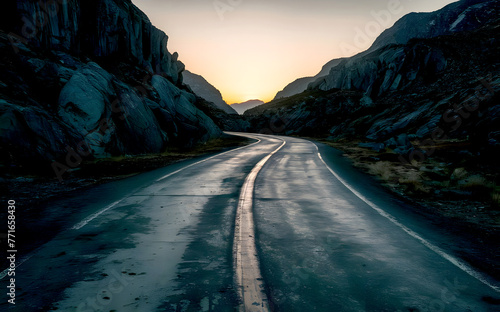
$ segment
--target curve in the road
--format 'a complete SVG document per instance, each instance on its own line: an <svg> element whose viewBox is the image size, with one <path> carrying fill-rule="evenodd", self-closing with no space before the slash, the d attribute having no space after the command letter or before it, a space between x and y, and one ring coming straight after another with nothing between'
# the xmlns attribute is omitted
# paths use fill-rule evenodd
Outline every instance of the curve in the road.
<svg viewBox="0 0 500 312"><path fill-rule="evenodd" d="M222 153L218 153L215 155L204 159L189 165L185 166L158 179L155 181L157 182L161 181L169 177L179 173L189 168L199 164L203 163L212 159L228 153L243 149L248 148L261 142L261 140L256 137L248 136L247 137L257 140L257 142L237 148L228 150L228 151ZM71 227L71 230L79 230L86 226L90 222L109 210L117 206L129 197L125 197L106 206L85 218ZM21 260L16 263L16 269L22 265L25 262L34 256L40 250L41 246L40 247L31 252L27 255L21 258ZM6 277L9 270L9 268L5 268L0 274L0 280ZM225 133L231 134L229 131Z"/></svg>
<svg viewBox="0 0 500 312"><path fill-rule="evenodd" d="M220 157L222 155L252 146L262 141L254 137L250 137L257 140L257 142L221 153L215 155L202 160L181 168L162 177L156 180L157 183L171 176L179 173L189 168L199 164L203 163L212 159L216 157ZM72 227L75 231L80 229L103 213L112 208L116 206L126 199L128 197L125 197L107 206L95 213L89 216Z"/></svg>
<svg viewBox="0 0 500 312"><path fill-rule="evenodd" d="M253 212L253 200L254 186L257 175L268 160L275 154L287 143L283 139L283 144L260 161L252 170L246 178L241 191L236 216L234 244L233 248L235 263L235 277L240 296L243 302L240 307L240 311L250 312L257 311L265 312L270 311L268 301L265 295L263 281L257 256Z"/></svg>

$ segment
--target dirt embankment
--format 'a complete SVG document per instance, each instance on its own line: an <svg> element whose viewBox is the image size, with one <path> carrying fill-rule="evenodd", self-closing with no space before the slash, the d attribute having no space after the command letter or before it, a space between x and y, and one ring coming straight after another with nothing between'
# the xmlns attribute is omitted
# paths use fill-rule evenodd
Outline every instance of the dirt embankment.
<svg viewBox="0 0 500 312"><path fill-rule="evenodd" d="M465 141L456 141L436 142L432 148L436 149L435 156L427 158L421 162L405 162L401 160L399 155L390 150L378 152L368 148L359 147L357 142L333 143L322 139L322 142L343 151L355 167L375 177L386 188L409 201L414 202L422 210L417 212L425 216L448 232L460 239L469 243L472 249L472 253L460 255L475 266L483 270L495 278L500 278L500 251L497 244L500 239L500 192L498 164L492 164L462 152L469 143Z"/></svg>

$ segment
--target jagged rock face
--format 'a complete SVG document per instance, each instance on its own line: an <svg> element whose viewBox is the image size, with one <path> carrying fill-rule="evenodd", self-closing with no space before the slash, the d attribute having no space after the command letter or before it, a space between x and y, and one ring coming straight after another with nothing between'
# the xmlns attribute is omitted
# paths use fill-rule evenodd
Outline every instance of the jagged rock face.
<svg viewBox="0 0 500 312"><path fill-rule="evenodd" d="M199 75L191 73L187 70L182 72L183 82L190 87L195 94L208 101L214 103L216 107L224 111L229 114L237 114L237 112L229 105L224 101L222 95L219 90L209 83L206 79Z"/></svg>
<svg viewBox="0 0 500 312"><path fill-rule="evenodd" d="M363 91L372 98L376 98L389 91L394 91L405 87L417 79L431 79L444 70L448 64L441 50L421 44L412 46L390 46L368 55L361 58L355 58L347 60L331 70L330 74L321 81L317 81L314 87L324 90L337 89L353 89Z"/></svg>
<svg viewBox="0 0 500 312"><path fill-rule="evenodd" d="M177 140L188 142L192 146L196 141L201 141L205 142L211 138L219 136L222 132L211 119L194 105L196 98L193 94L178 89L170 82L161 76L155 75L152 79L152 85L158 93L160 98L159 109L163 115L170 114L174 120L179 120L176 124L179 128Z"/></svg>
<svg viewBox="0 0 500 312"><path fill-rule="evenodd" d="M400 19L390 28L384 31L367 51L371 52L390 44L405 44L414 38L431 38L452 33L472 30L492 22L498 17L498 1L494 0L463 0L451 4L435 12L423 13L410 13Z"/></svg>
<svg viewBox="0 0 500 312"><path fill-rule="evenodd" d="M406 44L413 38L431 38L443 35L473 30L493 22L498 18L500 11L500 2L491 0L466 0L451 4L444 8L435 12L427 13L412 13L405 16L395 23L395 25L382 33L368 50L346 60L332 68L328 76L316 80L310 84L308 88L315 89L328 90L336 88L362 90L370 97L378 97L386 92L400 89L417 79L428 79L446 68L446 61L439 50L421 45L408 49L408 46L398 46L394 44Z"/></svg>
<svg viewBox="0 0 500 312"><path fill-rule="evenodd" d="M28 39L30 45L35 45L45 49L65 50L71 54L99 57L134 57L140 65L152 71L166 73L175 83L181 80L180 74L184 68L183 64L177 60L177 54L170 54L167 49L168 36L152 25L146 15L133 5L130 0L102 0L88 1L76 0L52 1L50 5L43 5L47 2L28 0L18 0L17 5L17 12L11 12L19 16L17 23L18 27L13 31Z"/></svg>
<svg viewBox="0 0 500 312"><path fill-rule="evenodd" d="M277 93L274 99L278 99L295 95L300 93L304 91L308 88L309 84L319 79L328 75L331 69L335 67L342 62L345 58L340 58L338 59L334 59L330 61L322 67L321 71L316 75L312 77L306 77L300 78L289 84L282 90Z"/></svg>
<svg viewBox="0 0 500 312"><path fill-rule="evenodd" d="M184 67L177 59L177 54L171 55L166 47L168 37L152 25L144 14L128 0L64 1L50 1L54 7L44 7L44 1L18 0L16 4L8 6L11 23L3 22L0 36L0 167L29 167L51 172L51 163L60 162L59 170L71 169L84 158L88 159L122 155L135 155L161 152L168 147L190 147L220 136L221 131L214 121L196 106L198 98L182 85L182 71ZM33 16L38 20L33 25L28 22ZM34 26L31 33L25 30Z"/></svg>
<svg viewBox="0 0 500 312"><path fill-rule="evenodd" d="M335 59L324 65L322 70L317 76L301 78L295 81L278 93L275 99L291 96L305 90L310 83L312 88L319 88L323 89L339 87L343 85L349 88L353 85L363 85L368 81L375 82L372 70L376 69L366 61L368 54L391 44L405 44L414 38L432 38L437 36L476 29L493 21L497 18L499 10L498 1L486 0L468 0L454 3L438 11L429 13L411 13L398 20L395 25L382 33L368 50L348 59ZM324 80L335 80L335 77L327 77L331 71L338 78L339 72L344 72L346 83L332 83L330 87L324 84ZM355 69L351 68L353 63L358 63L361 68ZM356 77L367 81L352 81L352 77ZM346 64L351 69L338 68Z"/></svg>

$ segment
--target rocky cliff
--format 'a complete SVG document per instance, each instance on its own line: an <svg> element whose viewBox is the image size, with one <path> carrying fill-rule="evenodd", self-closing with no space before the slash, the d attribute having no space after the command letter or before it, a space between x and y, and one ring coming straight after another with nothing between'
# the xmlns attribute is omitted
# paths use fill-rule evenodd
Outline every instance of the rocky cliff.
<svg viewBox="0 0 500 312"><path fill-rule="evenodd" d="M428 38L474 30L493 22L498 18L500 11L500 5L498 1L486 0L464 0L449 5L438 11L429 13L411 13L398 20L395 25L382 33L368 50L345 60L332 68L327 76L319 78L308 86L313 89L329 90L334 89L355 89L365 92L368 96L377 97L386 92L403 88L416 79L428 79L444 69L447 65L439 50L433 50L423 45L417 46L412 50L408 50L408 46L402 48L401 44L406 44L413 38Z"/></svg>
<svg viewBox="0 0 500 312"><path fill-rule="evenodd" d="M238 114L233 108L224 101L222 95L219 90L209 83L205 78L200 75L194 74L187 70L182 71L183 80L184 84L188 85L194 93L207 101L214 103L216 107L220 109L229 114Z"/></svg>
<svg viewBox="0 0 500 312"><path fill-rule="evenodd" d="M52 166L58 173L76 167L83 159L162 152L167 146L188 147L218 137L222 131L200 108L199 98L182 85L183 64L177 60L177 53L171 54L167 48L168 36L153 26L144 14L128 0L107 0L85 1L76 0L46 1L19 0L7 6L9 19L1 23L0 40L1 59L0 84L0 120L1 164L3 168L36 167L44 171Z"/></svg>
<svg viewBox="0 0 500 312"><path fill-rule="evenodd" d="M172 54L167 51L168 36L153 26L145 14L132 4L131 0L100 0L92 1L70 0L46 1L18 0L16 10L10 14L17 17L8 30L12 32L12 39L27 42L31 48L35 47L47 50L65 51L74 56L82 56L104 58L119 58L124 59L131 57L140 65L151 71L164 73L176 83L180 78L180 72L184 69L184 65L177 60L177 53Z"/></svg>
<svg viewBox="0 0 500 312"><path fill-rule="evenodd" d="M369 49L349 59L334 59L325 64L320 72L316 76L300 78L286 86L283 90L277 93L275 99L292 96L300 93L306 90L309 84L313 84L313 88L319 85L322 89L326 89L338 87L338 82L323 83L332 69L335 71L334 76L342 72L341 77L350 72L344 68L336 68L343 60L351 64L358 61L364 63L363 66L372 66L366 64L366 55L388 45L407 44L412 38L431 38L443 35L472 30L487 24L496 18L497 10L490 8L494 1L490 0L467 0L453 3L435 12L423 13L411 13L406 15L400 19L391 27L385 30L375 41Z"/></svg>
<svg viewBox="0 0 500 312"><path fill-rule="evenodd" d="M289 84L282 90L277 93L274 99L278 99L295 95L300 93L306 90L309 84L315 81L328 75L331 69L338 65L345 58L340 58L338 59L334 59L330 61L322 67L321 71L317 75L310 77L306 77L300 78Z"/></svg>
<svg viewBox="0 0 500 312"><path fill-rule="evenodd" d="M476 29L493 21L497 16L497 11L491 7L497 1L487 0L463 0L452 3L441 9L433 12L423 13L411 13L406 15L400 19L391 27L383 32L374 42L367 52L371 52L390 44L405 44L414 38L431 38L444 35Z"/></svg>
<svg viewBox="0 0 500 312"><path fill-rule="evenodd" d="M365 56L352 58L345 61L331 70L329 75L311 84L311 88L317 88L323 90L337 89L356 90L364 91L367 95L375 99L386 92L405 88L409 84L416 80L420 79L431 80L446 68L447 62L443 55L441 50L422 44L403 46L390 45L380 49Z"/></svg>
<svg viewBox="0 0 500 312"><path fill-rule="evenodd" d="M500 110L498 94L500 90L500 66L498 58L500 51L500 17L495 19L474 30L458 32L427 39L413 39L402 45L389 45L362 56L346 60L331 70L330 75L316 88L290 98L278 99L248 111L244 114L251 119L253 130L257 131L325 137L334 140L365 141L369 147L379 150L387 149L408 159L424 159L436 152L436 142L450 144L461 144L467 148L459 152L471 159L480 159L486 163L494 163L500 148ZM499 10L499 2L491 1L484 9L491 13Z"/></svg>

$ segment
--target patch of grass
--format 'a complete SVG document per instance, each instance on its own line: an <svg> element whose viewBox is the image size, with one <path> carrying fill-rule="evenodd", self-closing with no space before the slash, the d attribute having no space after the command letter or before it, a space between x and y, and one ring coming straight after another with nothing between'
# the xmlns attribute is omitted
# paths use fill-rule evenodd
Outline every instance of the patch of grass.
<svg viewBox="0 0 500 312"><path fill-rule="evenodd" d="M406 171L399 179L399 181L400 185L404 185L406 188L406 190L411 192L418 193L428 193L430 192L430 188L426 186L423 177L423 173L419 171Z"/></svg>
<svg viewBox="0 0 500 312"><path fill-rule="evenodd" d="M373 163L369 163L367 164L368 172L373 175L380 177L381 179L385 181L389 181L393 179L394 177L394 173L392 169L392 165L391 162L385 161L380 161Z"/></svg>
<svg viewBox="0 0 500 312"><path fill-rule="evenodd" d="M466 178L469 174L465 168L458 168L454 170L451 176L451 180L462 180Z"/></svg>
<svg viewBox="0 0 500 312"><path fill-rule="evenodd" d="M494 191L495 187L493 183L483 176L478 174L474 174L458 182L458 187L462 190L469 191L478 196L482 196L486 197Z"/></svg>
<svg viewBox="0 0 500 312"><path fill-rule="evenodd" d="M499 209L500 207L500 192L496 191L491 194L491 196L492 204L493 208Z"/></svg>

